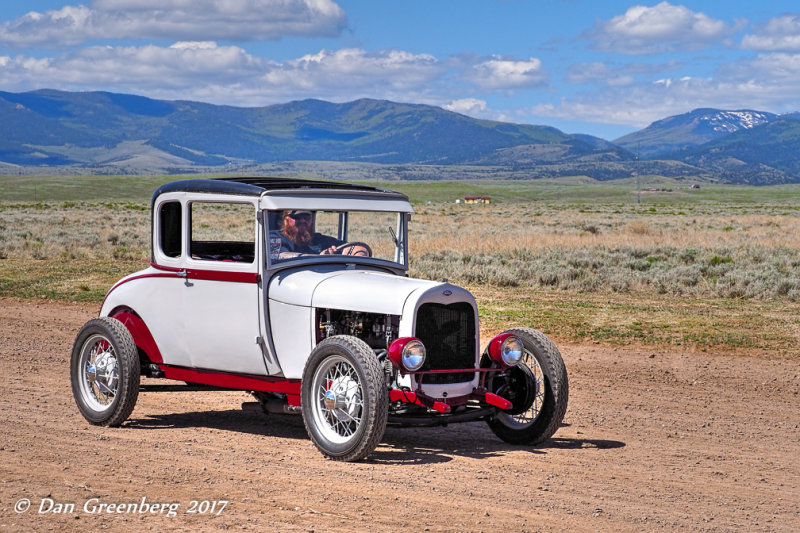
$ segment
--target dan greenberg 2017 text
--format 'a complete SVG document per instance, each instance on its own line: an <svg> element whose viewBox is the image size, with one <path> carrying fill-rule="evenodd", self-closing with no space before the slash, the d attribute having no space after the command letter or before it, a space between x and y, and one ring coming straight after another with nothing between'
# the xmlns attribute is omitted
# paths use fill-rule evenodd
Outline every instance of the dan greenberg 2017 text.
<svg viewBox="0 0 800 533"><path fill-rule="evenodd" d="M190 500L182 511L183 504L176 502L149 502L145 496L138 501L132 502L112 502L104 501L99 498L90 498L81 504L60 502L48 497L41 499L36 510L39 515L54 514L64 514L71 515L79 513L87 515L111 515L115 514L142 515L159 515L169 517L175 517L180 514L189 515L208 515L219 516L224 510L228 504L228 500ZM18 513L28 509L18 503L15 508Z"/></svg>

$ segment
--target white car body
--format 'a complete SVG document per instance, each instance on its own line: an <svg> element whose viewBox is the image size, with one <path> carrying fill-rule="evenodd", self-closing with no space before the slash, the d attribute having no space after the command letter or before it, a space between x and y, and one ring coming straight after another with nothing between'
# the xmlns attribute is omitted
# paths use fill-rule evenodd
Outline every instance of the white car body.
<svg viewBox="0 0 800 533"><path fill-rule="evenodd" d="M196 259L188 252L186 238L179 257L169 257L158 245L162 222L154 215L152 231L153 260L149 268L124 278L109 291L100 311L100 316L115 316L122 309L129 309L139 316L150 331L160 354L159 363L170 367L300 380L309 354L317 342L312 328L314 308L330 308L400 316L399 337L414 336L416 311L423 302L446 304L465 301L474 307L477 332L477 305L469 292L452 284L407 278L404 273L408 263L375 265L346 263L346 258L335 258L333 263L319 264L300 261L290 266L274 264L265 257L266 246L256 245L254 262L245 264ZM198 191L186 190L157 193L152 201L155 215L166 202L179 202L185 214L193 202L222 202L252 206L254 212L299 209L347 211L388 211L410 216L414 211L407 198L386 191L352 190L315 191L313 195L304 190L266 191L258 197L203 191L201 182ZM474 380L458 384L430 385L430 392L438 397L465 395L477 384L477 374ZM256 244L262 242L265 234L263 218L254 228ZM476 334L473 365L478 363L479 340ZM187 217L182 218L182 234L187 235ZM403 248L401 253L404 259L408 252Z"/></svg>
<svg viewBox="0 0 800 533"><path fill-rule="evenodd" d="M71 363L73 394L85 418L95 424L118 425L130 415L138 395L139 375L253 392L265 411L302 414L311 438L327 457L344 460L362 459L376 446L389 418L401 425L436 425L484 419L498 436L510 442L527 442L551 436L566 410L566 370L555 346L539 332L522 328L497 335L482 354L479 345L478 307L468 290L446 282L408 278L408 222L414 210L404 194L361 185L272 178L231 178L218 180L188 180L169 183L154 192L152 204L152 255L149 267L123 278L108 291L98 318L87 323L76 338ZM311 228L306 241L292 236L291 228Z"/></svg>

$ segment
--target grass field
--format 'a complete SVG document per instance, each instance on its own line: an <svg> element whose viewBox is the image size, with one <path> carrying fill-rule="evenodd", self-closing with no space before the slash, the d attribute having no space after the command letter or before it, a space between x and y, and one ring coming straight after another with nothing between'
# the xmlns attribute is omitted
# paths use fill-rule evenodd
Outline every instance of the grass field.
<svg viewBox="0 0 800 533"><path fill-rule="evenodd" d="M408 194L417 209L411 223L411 275L433 279L445 277L472 290L479 299L482 324L492 332L518 323L538 327L561 341L644 344L651 346L681 345L691 349L772 351L777 355L796 355L800 326L800 186L761 187L707 186L695 190L672 180L643 177L642 188L672 189L639 192L633 179L599 184L583 178L528 181L391 182L373 183ZM0 296L101 302L106 290L121 276L147 266L149 259L149 200L156 186L176 178L163 176L0 177ZM453 203L465 195L492 196L492 205L480 206Z"/></svg>

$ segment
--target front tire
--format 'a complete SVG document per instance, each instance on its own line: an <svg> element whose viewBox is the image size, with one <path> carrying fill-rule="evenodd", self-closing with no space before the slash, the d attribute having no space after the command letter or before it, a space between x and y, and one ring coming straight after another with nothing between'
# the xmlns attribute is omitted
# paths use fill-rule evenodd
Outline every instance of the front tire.
<svg viewBox="0 0 800 533"><path fill-rule="evenodd" d="M522 359L517 365L506 370L505 377L499 376L493 378L490 388L493 392L510 400L515 405L507 412L499 412L492 418L488 420L488 425L497 436L506 442L514 444L539 444L550 438L557 430L564 418L568 402L568 378L563 360L557 348L547 336L536 330L529 328L516 328L506 331L515 335L522 343L525 349Z"/></svg>
<svg viewBox="0 0 800 533"><path fill-rule="evenodd" d="M301 391L302 414L305 426L310 438L326 458L342 461L355 461L363 459L373 451L384 435L388 413L388 395L383 368L371 348L360 339L348 336L334 336L321 341L313 350L304 368Z"/></svg>
<svg viewBox="0 0 800 533"><path fill-rule="evenodd" d="M118 426L127 419L133 410L138 398L140 379L140 365L137 349L130 333L120 321L110 317L99 317L89 321L82 327L75 340L71 356L70 370L72 390L77 406L86 420L95 425Z"/></svg>

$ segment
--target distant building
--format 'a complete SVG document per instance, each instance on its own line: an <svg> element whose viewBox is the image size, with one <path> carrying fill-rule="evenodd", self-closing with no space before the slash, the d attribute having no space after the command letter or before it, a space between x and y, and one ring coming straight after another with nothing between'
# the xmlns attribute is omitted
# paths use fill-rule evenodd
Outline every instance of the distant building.
<svg viewBox="0 0 800 533"><path fill-rule="evenodd" d="M487 196L464 196L464 202L468 204L491 204L491 197Z"/></svg>

